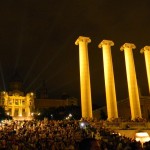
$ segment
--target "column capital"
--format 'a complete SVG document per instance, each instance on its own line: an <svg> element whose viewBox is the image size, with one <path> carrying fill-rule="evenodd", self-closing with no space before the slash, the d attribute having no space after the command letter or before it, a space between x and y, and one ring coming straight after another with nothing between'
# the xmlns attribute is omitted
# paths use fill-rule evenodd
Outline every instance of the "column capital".
<svg viewBox="0 0 150 150"><path fill-rule="evenodd" d="M114 42L110 40L104 40L97 46L100 48L104 47L102 46L105 45L114 46Z"/></svg>
<svg viewBox="0 0 150 150"><path fill-rule="evenodd" d="M143 53L145 51L150 51L150 46L146 46L140 50L140 53Z"/></svg>
<svg viewBox="0 0 150 150"><path fill-rule="evenodd" d="M125 44L121 46L120 50L122 51L126 48L136 49L135 48L137 47L132 43L125 43Z"/></svg>
<svg viewBox="0 0 150 150"><path fill-rule="evenodd" d="M80 41L88 43L92 42L91 41L91 39L89 37L79 36L80 37L76 40L75 45L78 45Z"/></svg>

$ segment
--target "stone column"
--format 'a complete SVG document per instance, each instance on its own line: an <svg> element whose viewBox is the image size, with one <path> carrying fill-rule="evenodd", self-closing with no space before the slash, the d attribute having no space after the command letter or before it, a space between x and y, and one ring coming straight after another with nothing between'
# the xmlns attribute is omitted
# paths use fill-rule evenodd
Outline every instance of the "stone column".
<svg viewBox="0 0 150 150"><path fill-rule="evenodd" d="M12 101L12 117L14 117L15 109L15 103L14 99L11 98L10 100Z"/></svg>
<svg viewBox="0 0 150 150"><path fill-rule="evenodd" d="M100 48L102 48L103 54L103 58L104 72L105 84L106 96L107 112L108 118L106 119L111 120L112 120L116 118L118 118L118 114L116 98L116 94L114 78L113 65L111 51L111 46L112 46L115 44L111 41L107 40L103 40L98 46Z"/></svg>
<svg viewBox="0 0 150 150"><path fill-rule="evenodd" d="M30 111L30 107L28 106L26 106L25 110L27 118L28 117L30 117L31 116Z"/></svg>
<svg viewBox="0 0 150 150"><path fill-rule="evenodd" d="M19 116L22 116L22 106L19 106Z"/></svg>
<svg viewBox="0 0 150 150"><path fill-rule="evenodd" d="M26 115L28 118L30 115L30 94L27 94L26 99L25 109Z"/></svg>
<svg viewBox="0 0 150 150"><path fill-rule="evenodd" d="M124 50L125 59L126 67L127 78L128 86L129 97L131 112L131 119L134 120L137 118L142 118L140 105L139 94L137 83L136 73L135 68L133 54L132 49L135 49L136 48L134 44L130 43L126 43L119 49L122 51Z"/></svg>
<svg viewBox="0 0 150 150"><path fill-rule="evenodd" d="M145 58L145 62L146 66L147 76L149 88L149 95L150 93L150 46L146 46L142 49L141 50L141 51L139 52L144 53Z"/></svg>
<svg viewBox="0 0 150 150"><path fill-rule="evenodd" d="M22 99L20 99L18 100L19 106L19 116L22 116Z"/></svg>
<svg viewBox="0 0 150 150"><path fill-rule="evenodd" d="M12 108L12 113L11 111L12 117L14 117L14 115L15 109L13 105Z"/></svg>
<svg viewBox="0 0 150 150"><path fill-rule="evenodd" d="M93 117L92 112L92 106L91 93L90 76L89 66L88 53L88 43L91 42L90 38L81 36L78 36L80 37L76 40L75 44L78 45L79 45L79 56L80 72L80 80L81 96L81 100L82 116L84 118L91 118Z"/></svg>

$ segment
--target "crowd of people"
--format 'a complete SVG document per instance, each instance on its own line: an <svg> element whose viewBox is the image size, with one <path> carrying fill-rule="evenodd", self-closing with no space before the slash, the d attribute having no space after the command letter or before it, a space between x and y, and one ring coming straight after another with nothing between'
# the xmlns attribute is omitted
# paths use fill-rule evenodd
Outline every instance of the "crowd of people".
<svg viewBox="0 0 150 150"><path fill-rule="evenodd" d="M146 150L150 149L150 142L144 143L142 148L141 142L134 141L136 140L124 136L120 136L120 135L102 126L98 126L98 122L94 120L51 120L45 119L41 121L39 120L21 121L5 120L0 123L0 149L7 150Z"/></svg>

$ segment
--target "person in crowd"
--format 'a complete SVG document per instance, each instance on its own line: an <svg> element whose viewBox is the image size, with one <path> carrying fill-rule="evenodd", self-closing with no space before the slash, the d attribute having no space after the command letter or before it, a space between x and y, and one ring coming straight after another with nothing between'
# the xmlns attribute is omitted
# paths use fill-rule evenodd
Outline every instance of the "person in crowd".
<svg viewBox="0 0 150 150"><path fill-rule="evenodd" d="M100 150L100 143L94 138L86 138L82 140L79 145L79 150Z"/></svg>
<svg viewBox="0 0 150 150"><path fill-rule="evenodd" d="M141 143L127 137L118 134L106 127L102 126L100 121L88 120L87 119L88 125L86 128L81 128L80 124L80 120L34 120L24 121L6 120L1 122L0 135L0 149L5 150L83 150L125 150L129 149L134 150L148 150L150 146L150 142L144 143L142 149Z"/></svg>

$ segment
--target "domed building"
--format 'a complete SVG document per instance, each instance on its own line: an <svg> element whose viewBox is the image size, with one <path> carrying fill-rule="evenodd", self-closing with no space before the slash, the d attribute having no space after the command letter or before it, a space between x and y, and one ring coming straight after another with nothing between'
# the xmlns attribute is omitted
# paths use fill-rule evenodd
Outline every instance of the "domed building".
<svg viewBox="0 0 150 150"><path fill-rule="evenodd" d="M4 107L5 110L7 114L8 115L13 116L11 117L15 120L28 120L32 119L32 117L31 113L34 109L34 101L35 97L34 93L28 93L25 95L23 91L22 93L22 81L18 73L15 73L9 83L10 90L9 92L5 91L0 92L0 106Z"/></svg>
<svg viewBox="0 0 150 150"><path fill-rule="evenodd" d="M12 77L9 83L9 88L8 92L6 91L4 91L0 92L0 106L4 107L5 110L7 114L11 116L14 120L28 120L32 119L34 114L41 111L41 110L49 108L54 108L72 106L76 106L78 105L78 101L76 98L72 97L67 98L63 99L64 98L58 99L50 99L48 95L48 90L45 84L45 82L43 82L42 86L37 94L37 96L35 93L31 92L26 94L23 92L21 91L24 91L22 87L24 86L22 84L23 82L18 73L16 72Z"/></svg>

